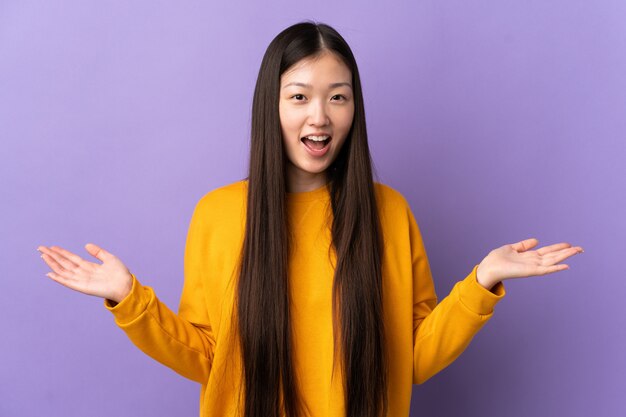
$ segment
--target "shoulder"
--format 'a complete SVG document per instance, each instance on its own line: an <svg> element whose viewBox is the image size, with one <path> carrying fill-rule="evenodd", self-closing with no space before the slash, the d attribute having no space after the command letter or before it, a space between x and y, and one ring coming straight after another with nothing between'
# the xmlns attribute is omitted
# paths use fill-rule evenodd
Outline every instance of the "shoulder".
<svg viewBox="0 0 626 417"><path fill-rule="evenodd" d="M227 184L214 189L208 192L201 197L197 203L196 210L201 210L205 212L211 212L215 213L222 212L232 212L233 210L240 209L245 202L247 194L247 179L237 181Z"/></svg>
<svg viewBox="0 0 626 417"><path fill-rule="evenodd" d="M417 225L409 203L403 194L393 187L380 183L375 182L377 205L378 210L382 227L384 231L385 240L388 242L399 242L408 241L410 246L411 235L411 231L415 229Z"/></svg>
<svg viewBox="0 0 626 417"><path fill-rule="evenodd" d="M404 196L401 192L390 186L376 181L374 183L377 202L381 209L386 211L391 210L403 210L407 208L409 204Z"/></svg>

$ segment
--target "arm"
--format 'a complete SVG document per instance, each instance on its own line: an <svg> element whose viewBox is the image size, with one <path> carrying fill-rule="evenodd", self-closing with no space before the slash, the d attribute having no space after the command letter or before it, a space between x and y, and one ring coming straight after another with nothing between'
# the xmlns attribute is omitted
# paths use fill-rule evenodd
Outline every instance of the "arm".
<svg viewBox="0 0 626 417"><path fill-rule="evenodd" d="M204 325L200 323L193 323L177 315L157 298L152 288L141 285L133 273L133 286L131 292L126 298L116 305L111 300L104 300L105 307L114 314L116 323L139 349L154 359L185 377L204 384L208 379L211 367L215 342L213 338L210 325Z"/></svg>
<svg viewBox="0 0 626 417"><path fill-rule="evenodd" d="M213 360L215 340L204 302L204 296L200 263L204 246L204 235L206 216L202 216L202 200L195 208L190 225L185 248L184 267L185 279L178 314L176 314L157 298L151 287L141 285L133 273L132 291L118 304L110 300L105 300L104 305L114 316L117 324L137 347L156 360L183 376L203 384L208 380Z"/></svg>
<svg viewBox="0 0 626 417"><path fill-rule="evenodd" d="M414 285L414 310L413 314L414 328L414 354L413 383L421 384L453 362L466 348L474 336L492 316L494 307L505 295L504 285L500 282L492 287L491 291L480 285L476 279L477 265L466 278L455 285L449 295L438 304L431 273L420 231L411 211L407 207L409 219Z"/></svg>

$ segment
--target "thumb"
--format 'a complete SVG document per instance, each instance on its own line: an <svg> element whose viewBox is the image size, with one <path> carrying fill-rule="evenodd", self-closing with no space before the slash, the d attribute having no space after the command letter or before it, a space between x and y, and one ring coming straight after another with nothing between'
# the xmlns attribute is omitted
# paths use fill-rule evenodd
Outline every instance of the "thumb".
<svg viewBox="0 0 626 417"><path fill-rule="evenodd" d="M531 238L510 245L518 252L524 252L534 247L539 243L537 239L535 238Z"/></svg>
<svg viewBox="0 0 626 417"><path fill-rule="evenodd" d="M100 260L104 262L108 259L113 255L95 244L89 243L84 246L85 247L88 253Z"/></svg>

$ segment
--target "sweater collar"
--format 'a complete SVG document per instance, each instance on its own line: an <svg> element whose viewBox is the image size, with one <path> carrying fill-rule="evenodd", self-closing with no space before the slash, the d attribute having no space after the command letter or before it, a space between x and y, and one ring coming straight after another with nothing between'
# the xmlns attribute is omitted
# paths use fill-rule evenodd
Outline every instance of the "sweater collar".
<svg viewBox="0 0 626 417"><path fill-rule="evenodd" d="M288 202L292 203L309 202L319 200L330 200L330 183L326 183L326 184L313 190L304 192L287 192L286 194Z"/></svg>

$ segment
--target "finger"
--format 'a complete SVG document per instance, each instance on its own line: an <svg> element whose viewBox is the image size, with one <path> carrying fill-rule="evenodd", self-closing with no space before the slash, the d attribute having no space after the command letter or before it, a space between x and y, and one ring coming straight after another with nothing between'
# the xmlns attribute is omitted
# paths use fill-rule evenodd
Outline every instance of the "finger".
<svg viewBox="0 0 626 417"><path fill-rule="evenodd" d="M566 248L568 248L572 246L568 243L558 243L552 245L546 246L541 248L536 251L539 255L545 255L552 252Z"/></svg>
<svg viewBox="0 0 626 417"><path fill-rule="evenodd" d="M560 265L544 266L539 266L537 267L537 271L530 276L538 276L545 275L565 270L569 269L569 266L565 264L558 264Z"/></svg>
<svg viewBox="0 0 626 417"><path fill-rule="evenodd" d="M530 238L510 245L512 248L518 252L524 252L534 247L538 244L538 240L534 238Z"/></svg>
<svg viewBox="0 0 626 417"><path fill-rule="evenodd" d="M79 256L73 253L58 246L51 246L50 249L51 250L62 255L78 266L84 266L87 262Z"/></svg>
<svg viewBox="0 0 626 417"><path fill-rule="evenodd" d="M52 270L57 274L61 275L65 275L69 273L69 271L62 267L55 259L45 253L41 255L41 257Z"/></svg>
<svg viewBox="0 0 626 417"><path fill-rule="evenodd" d="M549 267L549 272L547 273L552 273L570 269L569 265L563 264L558 264L560 265L555 265L551 267Z"/></svg>
<svg viewBox="0 0 626 417"><path fill-rule="evenodd" d="M56 282L64 286L74 290L79 291L76 285L77 281L67 277L53 272L50 272L45 275L47 276Z"/></svg>
<svg viewBox="0 0 626 417"><path fill-rule="evenodd" d="M113 255L102 248L96 245L91 243L87 243L85 246L86 249L91 255L104 262L108 260L113 257L115 256Z"/></svg>
<svg viewBox="0 0 626 417"><path fill-rule="evenodd" d="M579 253L580 253L579 248L567 248L547 255L542 258L542 262L546 262L548 265L552 264L556 264L561 262L566 259Z"/></svg>
<svg viewBox="0 0 626 417"><path fill-rule="evenodd" d="M79 267L78 266L66 258L62 255L43 246L42 250L48 259L52 259L55 262L65 270L73 270Z"/></svg>

